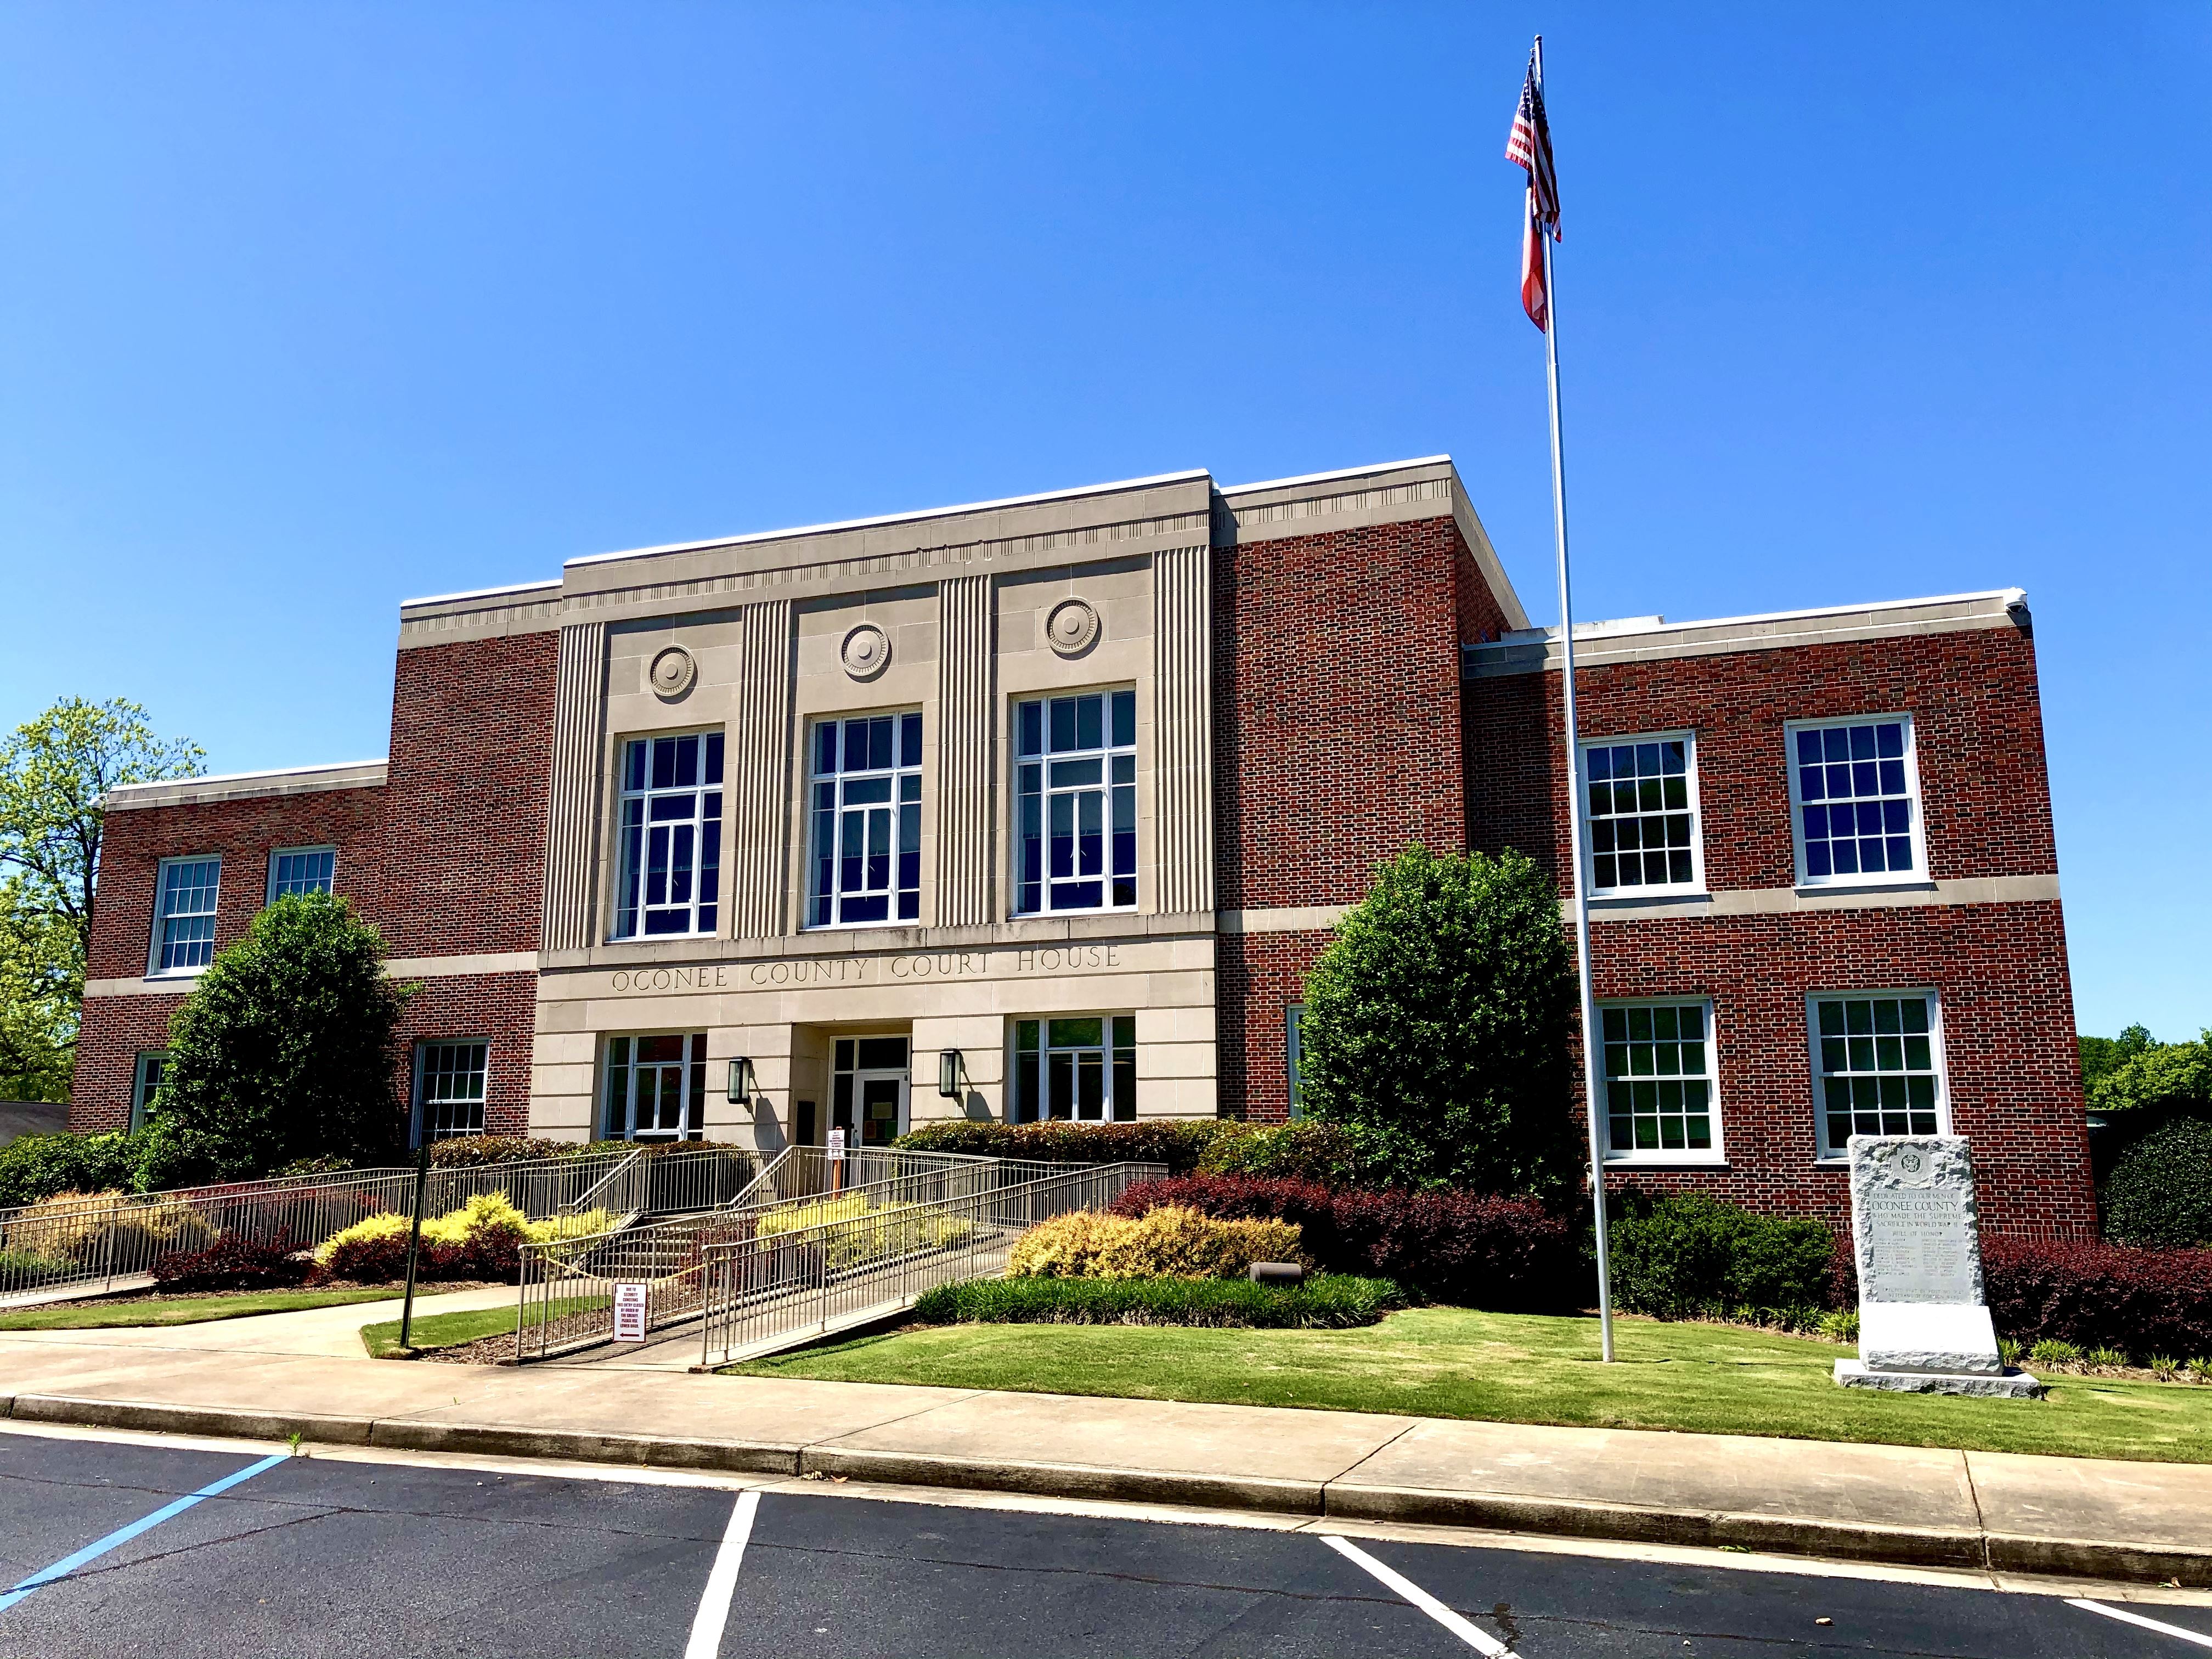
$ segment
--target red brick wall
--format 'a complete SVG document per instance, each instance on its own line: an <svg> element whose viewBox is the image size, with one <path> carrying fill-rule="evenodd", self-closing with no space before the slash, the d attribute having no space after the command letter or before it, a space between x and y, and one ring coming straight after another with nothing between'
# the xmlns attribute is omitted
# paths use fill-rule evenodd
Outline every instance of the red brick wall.
<svg viewBox="0 0 2212 1659"><path fill-rule="evenodd" d="M184 1000L183 994L89 996L84 1003L67 1125L77 1133L95 1133L127 1127L137 1052L166 1048L168 1017Z"/></svg>
<svg viewBox="0 0 2212 1659"><path fill-rule="evenodd" d="M387 943L395 957L534 951L538 947L558 635L545 631L503 638L456 642L401 651L396 671L380 905Z"/></svg>
<svg viewBox="0 0 2212 1659"><path fill-rule="evenodd" d="M1303 1000L1303 978L1333 936L1326 930L1223 935L1218 939L1216 965L1218 1089L1221 1112L1256 1122L1282 1122L1288 1118L1286 1009Z"/></svg>
<svg viewBox="0 0 2212 1659"><path fill-rule="evenodd" d="M420 988L410 1000L401 1023L402 1051L395 1097L411 1105L413 1054L418 1041L448 1039L489 1040L485 1133L527 1133L535 1014L536 973L526 972L443 976L420 980Z"/></svg>

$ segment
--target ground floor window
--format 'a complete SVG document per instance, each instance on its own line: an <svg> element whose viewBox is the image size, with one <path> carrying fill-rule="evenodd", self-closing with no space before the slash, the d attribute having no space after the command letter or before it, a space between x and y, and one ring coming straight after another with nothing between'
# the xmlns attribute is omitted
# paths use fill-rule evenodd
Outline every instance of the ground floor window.
<svg viewBox="0 0 2212 1659"><path fill-rule="evenodd" d="M1931 992L1816 994L1808 1000L1822 1157L1843 1158L1851 1135L1924 1135L1945 1133L1938 998Z"/></svg>
<svg viewBox="0 0 2212 1659"><path fill-rule="evenodd" d="M136 1057L131 1104L130 1127L134 1132L144 1126L150 1109L165 1078L168 1059L166 1050L141 1051Z"/></svg>
<svg viewBox="0 0 2212 1659"><path fill-rule="evenodd" d="M702 1138L706 1080L707 1037L706 1033L611 1036L606 1041L602 1125L605 1138L648 1140L696 1139Z"/></svg>
<svg viewBox="0 0 2212 1659"><path fill-rule="evenodd" d="M830 1128L845 1130L848 1146L886 1146L903 1131L910 1052L908 1038L902 1035L844 1036L835 1040Z"/></svg>
<svg viewBox="0 0 2212 1659"><path fill-rule="evenodd" d="M1608 1160L1656 1163L1715 1161L1720 1155L1715 1058L1710 1002L1669 1000L1602 1006L1600 1009L1604 1061Z"/></svg>
<svg viewBox="0 0 2212 1659"><path fill-rule="evenodd" d="M416 1048L416 1113L420 1133L433 1139L478 1135L483 1133L488 1066L488 1042L473 1040L421 1042Z"/></svg>
<svg viewBox="0 0 2212 1659"><path fill-rule="evenodd" d="M1292 1004L1286 1006L1287 1113L1291 1121L1303 1119L1302 1082L1303 1042L1302 1024L1304 1008L1303 1004Z"/></svg>
<svg viewBox="0 0 2212 1659"><path fill-rule="evenodd" d="M1055 1120L1132 1121L1136 1118L1135 1020L1132 1014L1091 1014L1015 1021L1013 1050L1013 1094L1008 1119L1016 1122Z"/></svg>

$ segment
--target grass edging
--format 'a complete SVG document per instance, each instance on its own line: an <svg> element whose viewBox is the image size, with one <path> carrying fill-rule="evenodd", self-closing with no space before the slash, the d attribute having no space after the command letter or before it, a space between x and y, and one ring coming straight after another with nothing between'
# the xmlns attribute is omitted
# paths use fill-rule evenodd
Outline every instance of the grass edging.
<svg viewBox="0 0 2212 1659"><path fill-rule="evenodd" d="M344 1289L289 1290L242 1294L205 1293L105 1302L94 1300L47 1304L0 1313L0 1331L160 1328L392 1299L402 1292L385 1287L356 1287Z"/></svg>

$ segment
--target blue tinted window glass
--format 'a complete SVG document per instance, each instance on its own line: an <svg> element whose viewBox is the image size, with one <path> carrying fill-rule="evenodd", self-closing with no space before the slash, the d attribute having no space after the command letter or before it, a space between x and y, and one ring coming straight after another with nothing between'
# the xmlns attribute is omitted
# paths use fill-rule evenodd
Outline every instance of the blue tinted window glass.
<svg viewBox="0 0 2212 1659"><path fill-rule="evenodd" d="M1798 756L1801 764L1816 763L1823 760L1821 734L1816 731L1801 731L1797 735Z"/></svg>
<svg viewBox="0 0 2212 1659"><path fill-rule="evenodd" d="M1051 747L1054 751L1072 750L1077 747L1076 732L1077 728L1076 700L1073 698L1055 698L1050 702Z"/></svg>
<svg viewBox="0 0 2212 1659"><path fill-rule="evenodd" d="M815 769L817 775L833 775L838 769L838 726L836 722L825 720L816 726L817 746Z"/></svg>
<svg viewBox="0 0 2212 1659"><path fill-rule="evenodd" d="M1043 703L1034 701L1022 703L1018 709L1018 753L1024 757L1042 753L1042 742Z"/></svg>
<svg viewBox="0 0 2212 1659"><path fill-rule="evenodd" d="M1121 691L1113 695L1113 744L1118 747L1133 745L1135 739L1135 698L1133 691Z"/></svg>
<svg viewBox="0 0 2212 1659"><path fill-rule="evenodd" d="M1901 757L1904 752L1903 729L1901 723L1884 723L1876 728L1878 754L1884 758Z"/></svg>
<svg viewBox="0 0 2212 1659"><path fill-rule="evenodd" d="M720 785L723 779L724 750L724 736L720 732L708 734L705 742L702 783L708 786Z"/></svg>
<svg viewBox="0 0 2212 1659"><path fill-rule="evenodd" d="M918 768L922 762L922 721L920 713L912 713L901 717L901 750L899 763L902 767Z"/></svg>

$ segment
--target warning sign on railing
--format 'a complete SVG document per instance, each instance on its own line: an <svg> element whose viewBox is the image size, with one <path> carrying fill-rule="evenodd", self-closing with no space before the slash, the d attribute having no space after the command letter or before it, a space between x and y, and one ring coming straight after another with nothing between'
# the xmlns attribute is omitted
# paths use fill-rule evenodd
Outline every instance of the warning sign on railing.
<svg viewBox="0 0 2212 1659"><path fill-rule="evenodd" d="M625 1282L615 1285L613 1302L614 1328L613 1340L617 1342L644 1342L647 1338L648 1305L647 1286L643 1284Z"/></svg>

